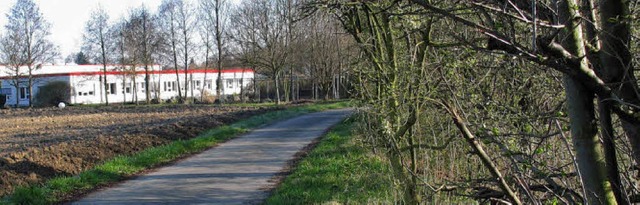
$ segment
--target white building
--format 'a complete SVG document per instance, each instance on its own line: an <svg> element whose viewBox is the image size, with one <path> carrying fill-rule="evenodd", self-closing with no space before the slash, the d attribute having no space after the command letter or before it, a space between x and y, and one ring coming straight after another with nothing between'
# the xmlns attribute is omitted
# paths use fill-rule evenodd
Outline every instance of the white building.
<svg viewBox="0 0 640 205"><path fill-rule="evenodd" d="M76 104L99 104L105 102L105 94L102 81L102 65L70 65L66 66L43 66L33 72L33 84L32 88L34 96L38 95L39 88L51 82L60 81L68 83L71 89L71 98L69 103ZM187 70L186 75L189 81L189 88L185 88L184 84L185 78L185 70L179 70L177 77L175 70L161 70L159 65L150 66L149 74L151 99L159 99L166 100L178 97L178 83L184 97L185 93L190 97L200 97L202 91L215 95L218 70L209 69L205 70L201 69ZM145 72L143 67L139 67L134 71L122 72L122 66L108 66L106 76L108 85L106 93L109 103L120 103L146 100L145 85ZM15 107L17 98L19 106L29 106L29 90L27 84L28 80L25 67L17 80L7 67L0 67L1 93L6 95L6 105ZM242 87L247 87L254 77L254 73L252 69L235 68L222 70L223 95L239 94ZM17 90L15 85L17 81L19 85Z"/></svg>

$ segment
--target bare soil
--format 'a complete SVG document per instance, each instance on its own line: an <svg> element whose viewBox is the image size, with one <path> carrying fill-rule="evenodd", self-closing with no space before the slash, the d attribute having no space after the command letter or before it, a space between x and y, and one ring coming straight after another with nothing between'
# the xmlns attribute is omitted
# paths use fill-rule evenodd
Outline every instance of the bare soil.
<svg viewBox="0 0 640 205"><path fill-rule="evenodd" d="M135 153L149 147L162 145L178 139L187 139L195 137L204 131L213 128L271 110L276 108L219 107L204 105L178 105L174 106L139 106L81 107L30 109L20 109L0 110L0 196L10 193L16 186L40 182L52 177L77 174L105 160L115 156Z"/></svg>

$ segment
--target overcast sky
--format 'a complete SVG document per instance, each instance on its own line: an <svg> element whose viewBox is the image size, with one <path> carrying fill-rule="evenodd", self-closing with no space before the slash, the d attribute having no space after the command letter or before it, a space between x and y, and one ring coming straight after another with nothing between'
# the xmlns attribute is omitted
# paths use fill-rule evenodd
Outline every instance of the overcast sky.
<svg viewBox="0 0 640 205"><path fill-rule="evenodd" d="M111 22L128 13L129 8L135 8L144 5L154 12L156 11L162 0L34 0L39 6L41 11L52 26L51 33L51 38L61 49L62 59L71 53L78 52L82 43L82 34L84 30L84 25L89 18L92 11L96 9L101 4L109 14ZM0 0L0 30L4 32L4 26L7 21L6 15L9 11L11 7L15 4L16 0ZM241 0L232 0L232 2L237 2ZM187 0L191 2L196 0Z"/></svg>

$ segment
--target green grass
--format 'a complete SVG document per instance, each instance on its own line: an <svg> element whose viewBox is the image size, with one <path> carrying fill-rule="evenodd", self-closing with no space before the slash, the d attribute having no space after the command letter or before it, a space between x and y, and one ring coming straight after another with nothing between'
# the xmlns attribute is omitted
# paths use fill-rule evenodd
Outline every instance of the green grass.
<svg viewBox="0 0 640 205"><path fill-rule="evenodd" d="M391 172L386 162L381 158L377 157L358 143L356 138L351 132L353 120L347 120L337 126L323 138L316 148L311 151L297 166L294 170L273 193L267 200L265 204L333 204L337 203L342 204L389 204L394 202L391 177Z"/></svg>
<svg viewBox="0 0 640 205"><path fill-rule="evenodd" d="M150 148L130 156L120 156L110 160L78 175L53 178L42 184L27 186L16 188L12 194L7 196L0 200L0 204L53 204L66 200L75 193L86 191L107 184L119 181L147 169L159 166L170 162L178 158L198 153L219 143L235 137L256 127L275 121L288 118L307 113L331 109L349 107L349 102L335 102L333 103L321 103L295 107L289 109L271 112L249 118L238 122L231 125L219 127L208 131L195 138L188 140L176 141L167 145Z"/></svg>

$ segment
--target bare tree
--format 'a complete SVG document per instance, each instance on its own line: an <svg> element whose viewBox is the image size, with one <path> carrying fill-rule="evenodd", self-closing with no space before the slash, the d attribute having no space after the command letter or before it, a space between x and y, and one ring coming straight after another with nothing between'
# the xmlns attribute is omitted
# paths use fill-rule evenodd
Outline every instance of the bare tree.
<svg viewBox="0 0 640 205"><path fill-rule="evenodd" d="M165 49L169 56L171 56L178 81L178 92L181 103L185 101L188 96L188 92L190 89L188 75L189 62L195 49L194 46L193 37L196 26L195 15L194 9L192 5L182 0L164 0L159 9L159 22L165 29L160 30L163 37L167 40L163 42L169 49ZM178 71L180 63L184 72L184 83L181 85ZM182 95L182 89L184 89L184 95Z"/></svg>
<svg viewBox="0 0 640 205"><path fill-rule="evenodd" d="M190 84L192 80L189 77L188 71L190 62L192 59L191 54L195 51L194 46L193 37L196 26L195 15L195 11L194 6L187 2L177 1L178 24L178 28L181 33L182 44L183 66L185 77L184 75L185 87L185 96L187 96L187 91L191 90L191 96L193 99L193 90L194 86Z"/></svg>
<svg viewBox="0 0 640 205"><path fill-rule="evenodd" d="M92 12L90 20L86 22L85 28L83 50L92 58L94 62L98 62L102 64L102 74L100 77L101 84L100 89L101 98L103 98L106 105L110 104L109 103L107 91L108 82L107 79L107 65L111 62L109 57L113 49L109 46L113 45L107 41L110 41L109 30L109 16L106 12L103 7L100 6Z"/></svg>
<svg viewBox="0 0 640 205"><path fill-rule="evenodd" d="M199 36L203 45L202 46L204 49L204 68L203 85L201 91L201 101L204 100L205 93L207 88L212 85L207 79L208 75L207 71L211 65L211 61L210 60L213 49L213 33L210 28L211 27L208 20L198 20L198 30ZM209 11L206 7L205 1L201 1L198 11L199 19L205 19L208 17Z"/></svg>
<svg viewBox="0 0 640 205"><path fill-rule="evenodd" d="M180 39L178 31L178 18L176 1L170 0L164 0L160 7L159 12L159 22L165 29L161 30L161 34L163 35L165 40L164 43L168 49L164 49L168 54L172 60L173 67L176 75L178 96L180 102L183 102L184 100L181 89L182 87L180 83L179 68L178 63L179 47L179 43Z"/></svg>
<svg viewBox="0 0 640 205"><path fill-rule="evenodd" d="M7 67L6 73L9 76L11 76L11 80L10 84L16 89L16 94L18 94L20 87L20 79L25 77L26 73L22 68L24 63L23 62L21 49L20 45L21 39L21 35L17 35L17 33L11 32L5 32L8 33L0 37L0 62ZM19 97L15 95L16 104L14 105L19 106Z"/></svg>
<svg viewBox="0 0 640 205"><path fill-rule="evenodd" d="M155 18L146 7L142 6L131 11L126 28L130 32L125 32L131 34L128 39L131 41L131 44L126 44L131 46L134 53L129 56L135 58L138 64L143 66L145 71L145 100L147 104L151 104L150 79L150 66L156 62L154 58L160 44L161 37L158 34L158 28L156 24ZM134 86L136 85L134 80Z"/></svg>
<svg viewBox="0 0 640 205"><path fill-rule="evenodd" d="M295 58L304 59L302 64L305 69L305 73L312 83L313 97L323 96L325 100L329 98L332 91L334 91L334 97L336 92L334 81L340 69L341 63L348 56L346 52L341 52L344 46L339 43L341 36L338 34L342 31L338 26L338 22L329 16L321 13L317 13L302 21L306 31L306 35L302 36L300 41L300 45L294 46L300 48L300 51L295 53L303 54Z"/></svg>
<svg viewBox="0 0 640 205"><path fill-rule="evenodd" d="M50 34L50 29L51 25L45 20L43 15L40 11L38 6L31 0L18 0L7 15L8 19L8 23L5 27L8 39L18 40L18 49L10 49L20 53L8 55L14 55L17 63L21 66L26 66L26 72L28 80L26 89L28 90L29 107L33 106L33 98L32 94L34 81L33 74L34 71L41 68L41 64L50 63L58 56L58 48L47 38Z"/></svg>
<svg viewBox="0 0 640 205"><path fill-rule="evenodd" d="M289 48L292 38L292 34L288 30L293 28L294 20L289 16L294 14L290 8L294 3L290 0L268 1L249 0L242 3L235 12L234 16L233 27L235 30L233 36L240 46L247 46L243 50L250 55L245 55L244 61L256 68L258 72L270 76L274 84L276 97L276 104L279 104L281 100L280 91L280 78L287 65L291 53Z"/></svg>
<svg viewBox="0 0 640 205"><path fill-rule="evenodd" d="M116 68L123 72L122 73L126 73L126 65L131 64L135 58L128 55L133 52L129 49L133 46L127 46L129 42L128 43L131 30L127 29L127 20L124 18L122 18L112 25L109 32L111 37L113 38L112 45L111 45L116 53L114 56L114 62L118 62L120 68ZM123 74L122 79L123 80L122 84L124 85L126 82L127 75ZM124 96L123 102L127 103L126 99L126 95L122 95ZM113 92L115 92L110 88L104 88ZM108 91L105 95L109 95Z"/></svg>
<svg viewBox="0 0 640 205"><path fill-rule="evenodd" d="M200 0L200 8L203 12L204 22L202 25L209 29L213 27L214 28L213 32L210 32L215 42L217 52L216 61L216 66L218 70L218 74L216 80L216 97L220 103L222 103L221 96L223 92L222 75L222 62L223 48L225 45L225 39L224 35L225 31L225 26L227 22L226 16L227 4L226 0ZM209 43L206 43L207 51L212 50Z"/></svg>

